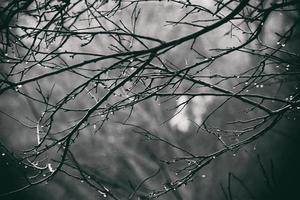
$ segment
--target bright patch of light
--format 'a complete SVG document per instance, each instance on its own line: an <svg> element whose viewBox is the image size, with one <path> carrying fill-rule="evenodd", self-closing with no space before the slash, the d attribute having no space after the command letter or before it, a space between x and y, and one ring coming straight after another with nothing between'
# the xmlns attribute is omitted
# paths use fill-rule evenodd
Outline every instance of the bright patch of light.
<svg viewBox="0 0 300 200"><path fill-rule="evenodd" d="M170 121L170 126L182 132L187 132L190 124L190 122L188 119L188 117L187 106L183 106L186 105L183 103L187 101L187 97L186 96L182 96L178 99L177 104L178 105L180 105L177 109L175 113L175 115Z"/></svg>

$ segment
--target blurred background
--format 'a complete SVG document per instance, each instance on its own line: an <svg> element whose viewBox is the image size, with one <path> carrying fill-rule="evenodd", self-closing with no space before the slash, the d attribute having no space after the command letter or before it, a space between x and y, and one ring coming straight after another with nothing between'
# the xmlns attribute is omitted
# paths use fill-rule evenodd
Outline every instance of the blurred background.
<svg viewBox="0 0 300 200"><path fill-rule="evenodd" d="M178 95L173 98L166 97L150 98L117 111L91 117L70 148L75 159L89 175L91 179L100 181L110 191L121 199L128 199L141 182L139 193L149 194L153 191L163 191L174 181L186 175L186 171L180 169L193 164L193 160L184 159L173 163L173 159L183 157L187 155L181 148L195 155L208 155L224 147L220 139L198 127L205 119L210 130L229 143L237 142L245 138L230 133L245 128L243 124L237 125L228 123L237 120L248 120L262 115L262 111L251 110L252 107L238 100L231 99L224 104L226 97L206 95L190 99L188 95ZM286 199L298 196L299 164L299 112L291 112L285 116L265 135L233 151L228 151L212 160L209 164L199 170L194 177L183 186L158 198L161 199ZM37 85L33 82L1 94L0 107L0 194L23 187L28 183L24 176L35 176L36 170L25 159L18 162L14 157L26 157L26 152L37 144L36 123L45 113L45 105L27 97L41 98ZM170 41L196 31L199 27L173 25L169 22L179 20L190 10L173 1L151 1L138 4L139 11L138 20L132 25L132 14L135 7L130 7L114 15L111 20L126 27L135 28L136 34L144 35L166 41ZM79 172L66 164L63 170L50 179L21 192L0 198L1 199L66 199L75 200L84 199L88 200L113 198L91 187L85 180L80 178ZM211 57L217 53L213 50L236 46L250 38L240 31L234 32L234 36L228 32L233 25L228 23L192 41L177 46L160 57L168 66L178 69L197 63L202 59L191 47L191 43L195 43L193 47L205 57ZM215 75L231 77L220 82L217 86L236 92L246 81L237 77L241 74L251 74L251 69L257 66L263 58L247 52L237 51L220 58L199 72L207 83L215 84L216 80L208 77ZM92 69L99 69L111 65L114 60L93 63L78 69L42 79L39 84L43 91L49 95L49 104L56 104L76 87L84 82L95 73ZM86 110L95 104L92 94L100 98L109 90L103 86L95 93L88 84L85 91L76 96L66 105L80 111L72 112L58 111L53 120L53 137L59 137L61 132L69 128L73 123L84 115ZM94 57L79 53L102 54L112 54L111 44L119 45L110 37L100 35L87 45L82 46L83 39L71 37L57 52L78 52L78 56L72 57L67 54L51 61L59 65L63 60L70 65ZM278 35L284 33L298 17L298 12L274 12L265 23L260 39L265 44L273 47L277 45ZM265 95L280 99L288 98L299 88L299 82L296 77L294 81L267 80L260 84L252 82L253 86L248 88L248 94ZM42 159L47 159L48 171L38 176L47 177L58 164L55 160L59 160L62 150L58 147L44 153ZM284 45L284 50L298 55L299 47L299 26L294 31L292 40ZM178 89L181 93L200 93L211 92L210 88L194 86L187 82L183 82ZM36 18L25 14L14 23L21 25L35 27ZM49 73L52 68L35 66L27 73L28 77ZM116 96L102 104L104 109L123 98L124 88L116 91ZM264 72L269 73L283 73L283 66L271 63ZM200 19L210 19L210 14L203 12L188 16L188 21L196 21ZM95 22L89 23L84 19L76 21L76 28L93 27ZM205 1L202 6L210 10L215 10L215 1ZM262 105L266 105L275 110L283 106L279 103L263 102ZM9 73L9 63L2 62L1 67L1 74ZM131 51L145 48L141 44L133 42ZM30 65L30 61L19 64L16 70L22 70ZM117 25L104 20L106 28L113 30ZM84 3L78 3L74 8L74 12L83 9ZM107 79L113 78L116 71L105 73ZM110 0L104 8L109 9L116 4ZM259 42L249 43L249 48L258 48ZM49 50L43 48L38 50L51 52L55 47L55 41L53 46L49 46ZM33 41L25 38L22 42L29 46ZM143 199L142 195L135 195L131 199ZM296 74L299 67L294 60L294 68ZM132 92L138 92L143 86L137 86ZM222 14L227 15L232 9L225 9ZM152 138L145 134L145 130L154 135ZM155 42L148 42L148 47L155 46ZM237 4L233 2L229 7L234 8ZM168 86L164 92L173 91ZM266 1L267 6L274 1ZM194 4L201 4L196 1L190 1ZM131 87L130 81L125 87ZM160 84L166 80L158 80ZM44 54L35 57L42 58ZM26 52L26 48L19 48ZM31 4L28 9L35 6ZM8 5L4 0L3 5Z"/></svg>

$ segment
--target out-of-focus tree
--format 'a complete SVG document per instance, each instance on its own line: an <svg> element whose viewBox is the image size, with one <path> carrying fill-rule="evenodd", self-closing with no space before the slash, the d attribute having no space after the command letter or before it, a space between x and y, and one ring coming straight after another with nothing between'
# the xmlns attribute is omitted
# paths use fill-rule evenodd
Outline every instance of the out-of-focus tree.
<svg viewBox="0 0 300 200"><path fill-rule="evenodd" d="M1 38L0 51L1 69L0 80L1 110L2 130L1 155L10 169L18 172L18 183L1 190L1 196L7 196L44 183L75 180L74 185L82 195L89 195L90 200L99 196L115 199L150 199L154 198L191 199L197 197L197 180L219 174L229 153L235 157L241 153L239 160L241 167L250 162L241 152L261 139L264 134L272 132L285 119L296 119L300 109L298 36L299 32L299 6L297 0L267 0L263 1L249 0L212 0L208 1L184 0L139 0L8 0L2 2L0 22ZM228 177L230 189L231 179L239 182L252 199L252 194L238 176L230 173ZM209 198L209 186L201 191ZM224 193L225 199L234 199L229 189L230 194Z"/></svg>

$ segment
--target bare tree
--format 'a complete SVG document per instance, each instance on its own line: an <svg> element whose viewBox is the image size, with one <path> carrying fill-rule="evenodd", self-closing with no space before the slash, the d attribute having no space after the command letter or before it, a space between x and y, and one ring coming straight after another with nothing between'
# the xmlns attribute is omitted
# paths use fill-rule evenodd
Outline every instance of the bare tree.
<svg viewBox="0 0 300 200"><path fill-rule="evenodd" d="M300 110L299 89L299 49L297 45L299 5L297 0L271 0L267 1L245 0L213 0L209 1L183 0L154 1L140 0L97 0L27 0L10 0L2 3L1 12L1 46L0 50L1 68L0 90L1 98L1 116L11 123L4 131L5 137L14 132L6 142L1 142L2 155L19 173L20 182L15 188L4 191L0 196L7 196L47 182L77 180L75 188L86 188L94 199L96 194L113 199L150 199L162 197L173 199L193 199L193 195L185 185L193 185L192 180L208 178L210 167L215 166L217 171L223 168L224 154L235 156L275 129L282 120L296 118ZM237 175L230 174L228 180L236 180L247 188ZM245 164L249 161L241 155L240 162ZM226 199L235 199L232 195L225 194ZM252 193L247 189L249 196L253 198Z"/></svg>

